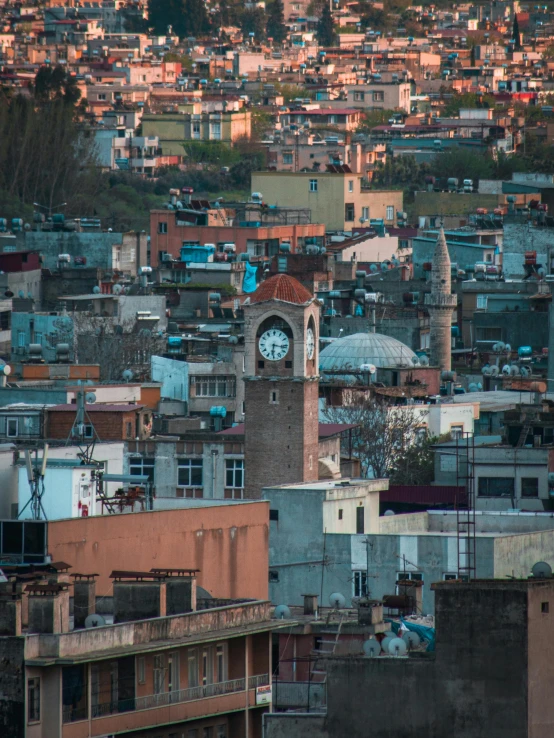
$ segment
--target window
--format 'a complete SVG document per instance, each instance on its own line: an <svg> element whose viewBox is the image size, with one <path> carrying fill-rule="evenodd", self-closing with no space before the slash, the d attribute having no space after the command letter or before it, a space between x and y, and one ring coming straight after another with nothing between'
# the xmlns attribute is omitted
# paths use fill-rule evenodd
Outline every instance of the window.
<svg viewBox="0 0 554 738"><path fill-rule="evenodd" d="M196 397L235 397L236 393L236 381L235 377L231 375L211 376L196 375L190 377L191 387L194 387L195 391L194 393Z"/></svg>
<svg viewBox="0 0 554 738"><path fill-rule="evenodd" d="M354 92L353 99L358 102L363 102L365 98L365 94L366 93L362 92L357 91L359 92Z"/></svg>
<svg viewBox="0 0 554 738"><path fill-rule="evenodd" d="M278 522L279 520L279 510L277 509L270 509L269 516L270 521L274 521Z"/></svg>
<svg viewBox="0 0 554 738"><path fill-rule="evenodd" d="M373 94L373 102L384 102L384 92L382 91L374 91Z"/></svg>
<svg viewBox="0 0 554 738"><path fill-rule="evenodd" d="M213 651L212 647L206 647L202 652L202 685L206 686L213 683Z"/></svg>
<svg viewBox="0 0 554 738"><path fill-rule="evenodd" d="M312 192L317 192L318 190L318 180L316 179L310 179L309 182L309 191Z"/></svg>
<svg viewBox="0 0 554 738"><path fill-rule="evenodd" d="M535 477L536 478L521 478L521 497L538 497L539 480Z"/></svg>
<svg viewBox="0 0 554 738"><path fill-rule="evenodd" d="M203 728L203 738L213 738L213 726L207 726Z"/></svg>
<svg viewBox="0 0 554 738"><path fill-rule="evenodd" d="M356 534L364 534L365 530L365 509L362 505L356 508Z"/></svg>
<svg viewBox="0 0 554 738"><path fill-rule="evenodd" d="M130 475L148 475L149 481L154 482L154 476L155 458L131 457L129 464L129 471Z"/></svg>
<svg viewBox="0 0 554 738"><path fill-rule="evenodd" d="M363 207L362 208L362 217L364 221L364 222L368 222L370 217L369 212L369 207L365 206Z"/></svg>
<svg viewBox="0 0 554 738"><path fill-rule="evenodd" d="M427 438L428 434L427 428L425 427L418 427L420 428L416 428L414 434L416 443L420 443L424 442Z"/></svg>
<svg viewBox="0 0 554 738"><path fill-rule="evenodd" d="M542 602L541 605L541 613L546 614L550 613L549 612L549 602Z"/></svg>
<svg viewBox="0 0 554 738"><path fill-rule="evenodd" d="M444 573L443 576L443 580L446 581L460 580L461 581L469 581L469 578L467 574L449 573Z"/></svg>
<svg viewBox="0 0 554 738"><path fill-rule="evenodd" d="M355 219L355 207L353 203L346 203L345 206L345 221L354 221Z"/></svg>
<svg viewBox="0 0 554 738"><path fill-rule="evenodd" d="M101 101L105 101L106 99L106 94L104 93L99 93L98 96L98 100Z"/></svg>
<svg viewBox="0 0 554 738"><path fill-rule="evenodd" d="M452 440L461 439L463 438L463 425L452 425L450 431L450 435Z"/></svg>
<svg viewBox="0 0 554 738"><path fill-rule="evenodd" d="M290 369L292 369L292 361L285 361L285 368Z"/></svg>
<svg viewBox="0 0 554 738"><path fill-rule="evenodd" d="M225 648L224 644L218 644L216 647L216 681L220 683L226 681L225 656Z"/></svg>
<svg viewBox="0 0 554 738"><path fill-rule="evenodd" d="M198 729L194 728L193 729L189 729L187 733L187 738L198 738Z"/></svg>
<svg viewBox="0 0 554 738"><path fill-rule="evenodd" d="M198 672L198 658L196 648L188 651L188 687L193 688L198 686L199 677Z"/></svg>
<svg viewBox="0 0 554 738"><path fill-rule="evenodd" d="M478 482L478 495L481 497L509 497L514 495L514 478L494 477L479 477Z"/></svg>
<svg viewBox="0 0 554 738"><path fill-rule="evenodd" d="M269 582L272 583L278 583L279 581L279 574L278 570L269 570Z"/></svg>
<svg viewBox="0 0 554 738"><path fill-rule="evenodd" d="M270 393L269 403L272 404L279 404L279 398L278 391L276 390L271 390Z"/></svg>
<svg viewBox="0 0 554 738"><path fill-rule="evenodd" d="M26 345L26 333L23 331L18 331L18 347L25 347Z"/></svg>
<svg viewBox="0 0 554 738"><path fill-rule="evenodd" d="M165 657L164 653L159 655L154 655L153 684L154 694L162 694L165 690L165 675L166 671L165 666Z"/></svg>
<svg viewBox="0 0 554 738"><path fill-rule="evenodd" d="M477 295L476 309L480 309L485 310L487 309L488 301L488 296L486 295Z"/></svg>
<svg viewBox="0 0 554 738"><path fill-rule="evenodd" d="M43 335L41 332L35 332L34 337L34 343L42 345Z"/></svg>
<svg viewBox="0 0 554 738"><path fill-rule="evenodd" d="M291 153L284 153L283 156L283 164L288 165L292 165L293 163L293 154Z"/></svg>
<svg viewBox="0 0 554 738"><path fill-rule="evenodd" d="M368 595L367 580L367 571L354 571L353 586L354 597L362 597Z"/></svg>
<svg viewBox="0 0 554 738"><path fill-rule="evenodd" d="M6 427L7 431L6 433L7 437L18 437L18 418L8 418L6 422Z"/></svg>
<svg viewBox="0 0 554 738"><path fill-rule="evenodd" d="M351 194L354 190L354 182L353 180L349 180L348 183L348 190Z"/></svg>
<svg viewBox="0 0 554 738"><path fill-rule="evenodd" d="M126 422L126 438L132 438L133 434L132 429L132 422Z"/></svg>
<svg viewBox="0 0 554 738"><path fill-rule="evenodd" d="M178 485L182 487L202 487L203 483L203 462L202 458L190 458L186 459L182 458L178 460Z"/></svg>
<svg viewBox="0 0 554 738"><path fill-rule="evenodd" d="M34 678L28 679L27 686L28 700L28 722L36 722L40 721L40 680L39 676Z"/></svg>
<svg viewBox="0 0 554 738"><path fill-rule="evenodd" d="M227 728L225 724L221 724L217 726L216 727L216 738L227 738Z"/></svg>
<svg viewBox="0 0 554 738"><path fill-rule="evenodd" d="M237 489L244 489L244 461L241 459L225 459L226 471L226 487Z"/></svg>
<svg viewBox="0 0 554 738"><path fill-rule="evenodd" d="M386 209L386 220L389 221L393 221L394 219L394 207L392 206L387 206Z"/></svg>
<svg viewBox="0 0 554 738"><path fill-rule="evenodd" d="M397 573L397 580L402 580L421 581L423 580L423 576L422 572L410 571L401 571Z"/></svg>
<svg viewBox="0 0 554 738"><path fill-rule="evenodd" d="M213 122L211 123L210 124L210 138L215 139L221 139L221 124L218 122Z"/></svg>
<svg viewBox="0 0 554 738"><path fill-rule="evenodd" d="M338 512L338 519L341 520L343 519L343 509L339 509Z"/></svg>
<svg viewBox="0 0 554 738"><path fill-rule="evenodd" d="M192 126L192 135L193 139L200 139L201 135L201 126L199 121L193 121Z"/></svg>
<svg viewBox="0 0 554 738"><path fill-rule="evenodd" d="M265 366L265 362L262 360L258 360L258 367L259 369L263 369Z"/></svg>
<svg viewBox="0 0 554 738"><path fill-rule="evenodd" d="M166 222L159 222L158 225L158 233L161 234L166 234L168 233L168 229L167 224Z"/></svg>
<svg viewBox="0 0 554 738"><path fill-rule="evenodd" d="M146 680L145 667L145 657L139 657L137 660L137 679L139 684L145 684Z"/></svg>

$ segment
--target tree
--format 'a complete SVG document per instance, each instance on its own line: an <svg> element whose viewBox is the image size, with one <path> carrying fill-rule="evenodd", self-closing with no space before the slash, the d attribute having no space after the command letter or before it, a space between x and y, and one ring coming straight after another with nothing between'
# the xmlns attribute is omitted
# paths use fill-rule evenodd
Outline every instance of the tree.
<svg viewBox="0 0 554 738"><path fill-rule="evenodd" d="M464 149L459 147L453 147L447 151L436 156L433 161L433 174L438 177L455 177L459 179L471 179L475 181L490 178L492 173L493 165L490 158Z"/></svg>
<svg viewBox="0 0 554 738"><path fill-rule="evenodd" d="M317 36L320 46L329 47L333 45L335 33L334 28L333 19L329 4L326 2L323 6L321 14L317 26Z"/></svg>
<svg viewBox="0 0 554 738"><path fill-rule="evenodd" d="M432 447L439 439L427 436L416 440L414 444L402 450L395 458L390 478L390 484L399 485L424 485L432 483L434 479L434 451Z"/></svg>
<svg viewBox="0 0 554 738"><path fill-rule="evenodd" d="M205 4L202 0L149 0L148 9L149 23L156 33L167 35L169 26L171 26L172 32L181 37L202 35L210 31L210 23Z"/></svg>
<svg viewBox="0 0 554 738"><path fill-rule="evenodd" d="M160 337L156 333L142 327L130 319L118 325L110 318L95 316L88 312L73 313L73 322L76 344L76 352L79 363L93 363L100 364L100 376L102 381L121 381L123 371L131 368L136 379L144 381L150 378L151 357L162 352L164 347L164 339Z"/></svg>
<svg viewBox="0 0 554 738"><path fill-rule="evenodd" d="M522 48L521 42L521 38L517 13L514 13L514 18L512 32L512 39L514 42L514 50L519 52Z"/></svg>
<svg viewBox="0 0 554 738"><path fill-rule="evenodd" d="M248 39L250 33L254 33L254 40L258 42L266 38L266 14L262 8L255 8L251 9L248 9L243 12L240 19L240 26L244 39Z"/></svg>
<svg viewBox="0 0 554 738"><path fill-rule="evenodd" d="M62 100L71 105L76 105L82 95L77 85L76 78L70 75L64 67L58 65L54 67L48 66L42 66L37 73L33 84L33 88L35 97L40 103L44 103L50 100Z"/></svg>
<svg viewBox="0 0 554 738"><path fill-rule="evenodd" d="M416 442L416 431L423 424L428 413L424 406L390 406L380 399L360 398L353 396L351 404L335 407L328 407L323 413L327 422L352 424L356 425L352 435L352 451L354 456L359 459L362 477L387 478L394 468L397 455Z"/></svg>
<svg viewBox="0 0 554 738"><path fill-rule="evenodd" d="M275 43L281 43L286 39L287 31L284 21L284 8L282 0L274 0L267 5L267 33L268 37L272 38Z"/></svg>

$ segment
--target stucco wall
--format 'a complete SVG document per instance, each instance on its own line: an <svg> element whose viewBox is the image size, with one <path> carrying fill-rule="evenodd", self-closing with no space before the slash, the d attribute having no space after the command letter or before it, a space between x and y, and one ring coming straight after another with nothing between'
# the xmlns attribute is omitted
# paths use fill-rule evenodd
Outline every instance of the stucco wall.
<svg viewBox="0 0 554 738"><path fill-rule="evenodd" d="M522 577L528 577L535 562L544 561L548 563L554 568L554 531L546 530L496 538L494 546L494 574L498 579L509 576Z"/></svg>
<svg viewBox="0 0 554 738"><path fill-rule="evenodd" d="M93 517L48 522L49 551L54 561L62 560L72 564L74 572L98 572L97 596L111 595L112 585L109 576L112 570L149 571L152 567L199 568L198 584L215 596L223 598L247 597L267 600L268 590L267 572L268 504L262 501L253 503L241 503L217 507L147 512Z"/></svg>

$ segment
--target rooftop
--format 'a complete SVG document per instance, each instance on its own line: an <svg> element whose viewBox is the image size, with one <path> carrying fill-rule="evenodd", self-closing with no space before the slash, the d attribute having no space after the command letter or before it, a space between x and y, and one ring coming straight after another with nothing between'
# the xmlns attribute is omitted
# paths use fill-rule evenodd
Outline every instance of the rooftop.
<svg viewBox="0 0 554 738"><path fill-rule="evenodd" d="M266 279L257 289L252 295L250 300L251 304L263 302L271 300L278 300L292 304L303 305L313 299L312 294L299 281L287 274L280 273Z"/></svg>

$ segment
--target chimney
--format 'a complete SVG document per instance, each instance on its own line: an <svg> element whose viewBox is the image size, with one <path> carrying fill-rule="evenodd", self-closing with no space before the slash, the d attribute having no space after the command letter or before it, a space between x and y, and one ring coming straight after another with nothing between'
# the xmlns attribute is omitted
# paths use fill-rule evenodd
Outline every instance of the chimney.
<svg viewBox="0 0 554 738"><path fill-rule="evenodd" d="M159 575L166 577L165 583L166 591L166 610L165 614L168 616L181 614L196 611L197 585L196 576L200 570L172 569L156 569L151 570L152 574Z"/></svg>
<svg viewBox="0 0 554 738"><path fill-rule="evenodd" d="M13 595L6 593L0 594L0 636L20 636L22 631L21 613L22 603L21 595L15 593L15 586Z"/></svg>
<svg viewBox="0 0 554 738"><path fill-rule="evenodd" d="M84 628L87 616L96 613L96 582L95 578L98 574L84 574L76 573L71 575L74 577L74 595L73 600L74 628Z"/></svg>
<svg viewBox="0 0 554 738"><path fill-rule="evenodd" d="M64 633L69 631L69 592L67 584L49 583L51 584L32 584L27 586L26 590L29 596L28 605L28 627L29 633L38 633L47 634Z"/></svg>
<svg viewBox="0 0 554 738"><path fill-rule="evenodd" d="M302 596L304 599L304 615L308 615L313 616L317 619L318 613L318 598L317 594L303 594Z"/></svg>
<svg viewBox="0 0 554 738"><path fill-rule="evenodd" d="M113 571L110 576L114 579L113 586L114 616L114 623L127 622L166 616L166 584L164 575L150 572Z"/></svg>

